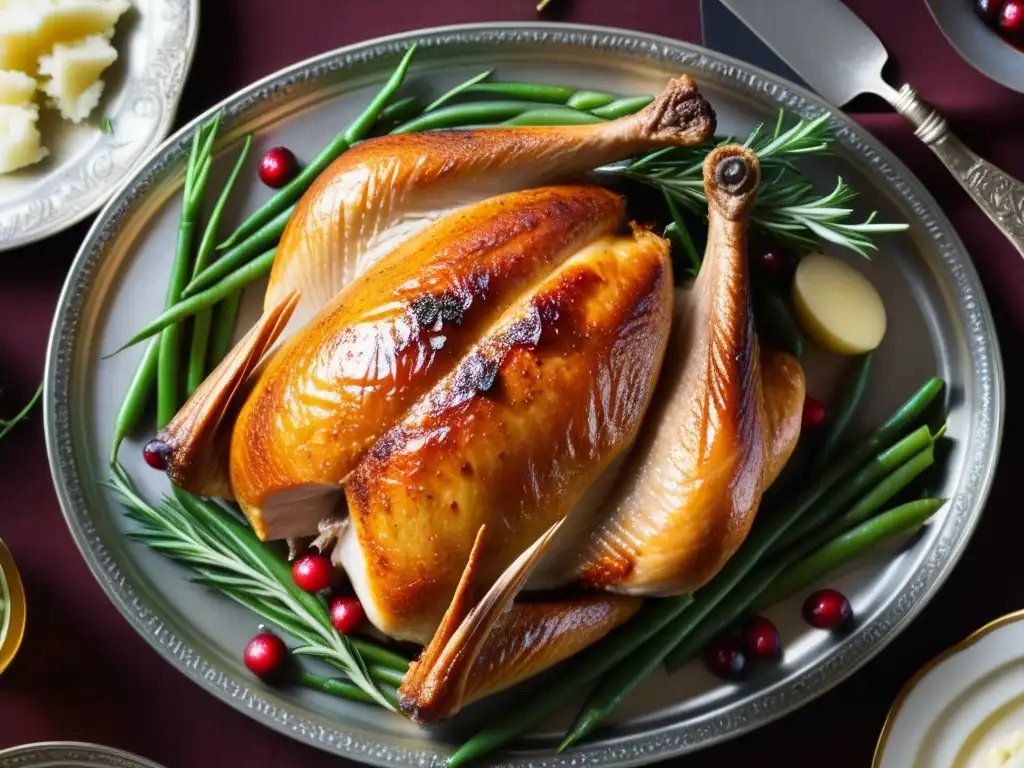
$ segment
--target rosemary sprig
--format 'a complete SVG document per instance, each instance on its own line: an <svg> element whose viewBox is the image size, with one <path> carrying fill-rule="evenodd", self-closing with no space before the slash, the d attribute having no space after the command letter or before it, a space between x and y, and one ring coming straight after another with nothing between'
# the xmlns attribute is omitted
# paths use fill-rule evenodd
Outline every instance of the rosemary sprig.
<svg viewBox="0 0 1024 768"><path fill-rule="evenodd" d="M42 390L42 385L40 385L31 399L19 412L9 419L0 418L0 440L15 426L26 418L41 396Z"/></svg>
<svg viewBox="0 0 1024 768"><path fill-rule="evenodd" d="M767 133L763 124L756 127L743 144L756 153L762 165L763 180L752 212L751 223L787 245L801 249L827 242L852 250L865 257L876 248L872 235L905 231L907 224L875 222L874 211L861 223L850 221L854 210L848 206L857 193L839 177L833 192L823 196L816 195L810 179L792 162L801 156L826 154L832 141L825 114L813 120L800 120L788 129L783 131L784 113L781 109L773 131ZM633 160L601 167L598 173L623 177L661 190L668 201L684 208L699 217L706 217L707 201L703 185L702 166L709 147L705 146L662 149ZM673 210L672 239L676 243L681 225L677 209ZM735 143L733 136L718 140L718 145ZM692 260L691 246L685 253Z"/></svg>
<svg viewBox="0 0 1024 768"><path fill-rule="evenodd" d="M154 507L139 496L122 467L115 463L112 478L107 484L117 493L128 508L128 515L140 526L130 537L193 568L196 582L219 591L260 615L303 643L291 653L318 657L342 670L352 682L378 704L393 711L394 692L381 690L373 678L394 681L386 669L374 664L375 675L350 641L334 629L324 604L315 597L300 590L293 582L287 565L266 548L249 529L219 505L179 491Z"/></svg>

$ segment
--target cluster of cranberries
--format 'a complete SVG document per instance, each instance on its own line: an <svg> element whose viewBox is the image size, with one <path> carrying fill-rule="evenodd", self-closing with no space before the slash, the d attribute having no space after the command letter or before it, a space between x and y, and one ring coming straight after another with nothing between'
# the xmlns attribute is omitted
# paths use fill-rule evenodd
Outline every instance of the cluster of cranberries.
<svg viewBox="0 0 1024 768"><path fill-rule="evenodd" d="M988 26L994 30L1006 41L1018 47L1024 48L1024 0L974 0L975 11L985 22Z"/></svg>
<svg viewBox="0 0 1024 768"><path fill-rule="evenodd" d="M270 677L280 670L288 658L288 651L283 641L270 631L260 631L246 646L243 657L245 665L254 674L262 678ZM294 560L292 567L292 576L298 588L311 593L322 593L331 587L334 570L328 558L318 554L309 554ZM364 609L356 597L348 595L332 596L329 605L330 620L340 634L348 634L356 630L362 623L365 617Z"/></svg>
<svg viewBox="0 0 1024 768"><path fill-rule="evenodd" d="M735 680L744 677L751 662L772 662L780 659L782 650L780 635L773 622L762 616L755 616L745 621L738 638L727 634L718 639L705 653L705 662L711 672L722 679ZM850 604L845 596L833 589L822 589L812 594L805 600L802 611L805 621L815 628L829 630L841 630L850 624L853 615Z"/></svg>

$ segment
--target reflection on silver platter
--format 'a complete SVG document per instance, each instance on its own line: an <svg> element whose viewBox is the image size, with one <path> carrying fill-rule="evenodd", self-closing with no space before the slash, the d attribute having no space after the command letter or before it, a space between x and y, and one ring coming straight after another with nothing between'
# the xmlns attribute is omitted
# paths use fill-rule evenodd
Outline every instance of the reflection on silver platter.
<svg viewBox="0 0 1024 768"><path fill-rule="evenodd" d="M781 628L787 651L781 663L740 684L722 684L695 663L670 679L658 672L636 689L598 738L558 756L553 750L574 712L564 712L499 759L505 766L633 765L660 760L744 733L807 703L852 673L886 645L927 602L952 569L979 518L996 462L1002 426L1003 388L1001 363L987 303L961 242L924 187L873 137L812 95L769 74L695 46L631 32L568 25L494 24L423 31L360 44L309 60L253 85L225 101L225 141L254 130L254 154L282 143L308 159L361 110L411 42L420 44L409 85L435 93L490 66L500 79L550 82L627 93L655 93L671 75L689 71L716 107L720 132L743 136L760 120L774 121L779 106L807 118L830 112L837 156L808 163L808 173L830 188L838 174L861 191L858 214L878 208L883 219L908 221L910 232L881 240L881 253L859 267L879 289L890 312L890 332L877 354L859 429L879 422L930 374L948 381L949 430L952 444L945 479L931 492L952 500L922 534L899 549L890 548L829 580L852 599L859 623L842 639L807 628L799 619L799 601L790 600L767 613ZM249 716L310 745L368 763L440 764L458 743L518 697L543 694L543 679L471 707L443 727L424 729L382 711L304 690L270 688L253 679L241 663L241 650L259 622L243 609L190 583L182 569L126 539L124 511L98 481L104 477L113 419L142 348L100 361L160 307L171 263L188 138L194 123L171 138L116 195L99 217L71 270L54 322L47 365L45 413L48 447L55 483L70 529L93 572L127 620L163 655L191 679ZM120 454L143 492L153 499L167 489L165 477L144 468L136 442ZM269 196L249 168L236 210L227 212L225 222L235 221ZM826 399L835 383L812 352L805 354L810 393ZM247 321L254 319L262 288L254 287L246 296ZM227 174L230 157L221 157L216 173Z"/></svg>

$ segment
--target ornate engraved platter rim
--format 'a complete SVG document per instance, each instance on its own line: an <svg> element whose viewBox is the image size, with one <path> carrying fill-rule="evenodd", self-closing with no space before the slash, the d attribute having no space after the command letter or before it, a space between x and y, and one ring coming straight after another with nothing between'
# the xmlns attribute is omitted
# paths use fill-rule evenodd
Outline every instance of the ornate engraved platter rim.
<svg viewBox="0 0 1024 768"><path fill-rule="evenodd" d="M171 129L195 51L199 20L199 0L155 0L147 15L158 19L164 30L158 44L148 56L141 73L127 72L121 109L108 115L115 127L113 134L100 137L92 148L75 159L73 163L44 177L27 198L0 206L0 252L14 249L55 234L79 222L99 209L158 146ZM117 133L118 119L129 112L138 126L126 137Z"/></svg>
<svg viewBox="0 0 1024 768"><path fill-rule="evenodd" d="M66 768L72 765L76 766L102 768L162 768L157 764L127 752L99 745L77 742L58 742L54 741L23 745L0 751L0 768Z"/></svg>
<svg viewBox="0 0 1024 768"><path fill-rule="evenodd" d="M328 74L398 53L414 41L422 47L539 44L622 54L641 62L674 63L703 79L765 103L778 104L807 117L829 112L833 128L843 149L880 178L929 240L928 246L948 277L965 330L969 359L974 370L970 454L942 536L922 567L875 621L864 624L822 664L801 671L783 684L758 692L724 710L657 729L584 746L566 755L523 753L506 755L500 765L530 766L633 765L671 757L751 730L793 710L840 682L879 651L924 604L949 573L974 528L990 486L1002 430L1003 392L1002 365L988 308L977 277L955 232L925 189L897 159L853 121L833 111L813 95L750 66L692 45L624 30L538 23L472 25L435 29L394 36L340 49L295 65L242 90L222 103L229 119L258 113L261 103L281 100ZM122 188L97 219L71 269L54 321L47 364L45 415L48 449L57 491L69 525L86 561L117 607L158 652L212 693L267 725L320 748L374 764L401 763L441 765L448 747L424 748L385 741L341 724L336 728L304 715L296 706L280 706L246 683L229 675L174 634L133 588L104 544L89 511L75 461L68 409L70 374L80 313L99 267L119 227L154 182L182 161L196 119L168 140Z"/></svg>

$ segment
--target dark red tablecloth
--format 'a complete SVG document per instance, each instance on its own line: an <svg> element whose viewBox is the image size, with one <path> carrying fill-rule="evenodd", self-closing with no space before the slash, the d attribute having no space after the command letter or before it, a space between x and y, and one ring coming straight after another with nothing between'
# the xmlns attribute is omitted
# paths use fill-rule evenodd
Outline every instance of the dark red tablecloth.
<svg viewBox="0 0 1024 768"><path fill-rule="evenodd" d="M13 551L27 585L30 619L24 650L0 680L0 748L40 740L81 740L103 743L140 753L171 768L202 766L330 766L339 761L260 726L211 697L168 665L120 618L86 568L65 529L48 470L40 410L0 444L0 535ZM899 117L886 112L858 117L892 147L932 191L969 248L989 295L1003 347L1009 398L1003 451L993 494L978 531L948 584L907 631L861 672L811 706L753 734L693 755L684 762L695 767L744 764L755 756L782 759L799 766L866 766L893 696L912 673L935 654L995 616L1024 606L1019 547L1024 534L1015 469L1024 452L1015 442L1024 425L1024 408L1013 405L1013 393L1024 386L1024 371L1012 350L1024 336L1024 264ZM287 0L205 0L197 55L179 115L183 121L257 78L313 54L376 36L440 24L537 18L532 0ZM850 5L877 31L898 63L897 72L944 112L965 141L1012 174L1024 179L1024 97L994 84L963 62L940 34L921 0L849 0ZM84 224L46 241L0 257L0 413L10 413L28 398L40 380L51 316L67 268L88 225ZM697 0L554 0L555 19L633 28L692 41L701 40Z"/></svg>

